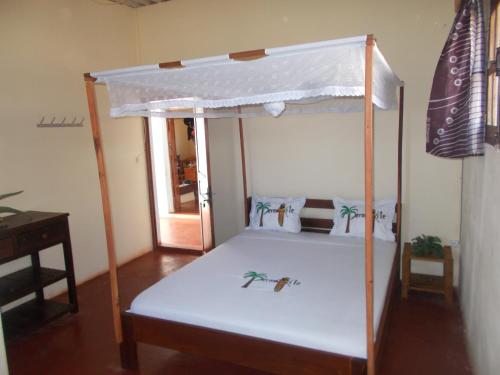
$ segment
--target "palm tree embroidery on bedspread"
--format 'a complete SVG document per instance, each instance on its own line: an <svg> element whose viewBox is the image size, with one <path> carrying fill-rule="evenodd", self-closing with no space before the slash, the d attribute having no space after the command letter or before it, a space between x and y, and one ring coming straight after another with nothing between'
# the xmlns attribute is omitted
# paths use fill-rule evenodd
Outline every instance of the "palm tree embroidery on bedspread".
<svg viewBox="0 0 500 375"><path fill-rule="evenodd" d="M269 278L266 273L260 273L253 271L249 271L244 274L243 278L248 279L242 287L243 288L247 288L255 281L259 281L271 283L275 283L274 292L278 292L282 290L284 286L297 286L301 284L301 282L295 279L293 280L289 277L283 277L279 279L275 279Z"/></svg>

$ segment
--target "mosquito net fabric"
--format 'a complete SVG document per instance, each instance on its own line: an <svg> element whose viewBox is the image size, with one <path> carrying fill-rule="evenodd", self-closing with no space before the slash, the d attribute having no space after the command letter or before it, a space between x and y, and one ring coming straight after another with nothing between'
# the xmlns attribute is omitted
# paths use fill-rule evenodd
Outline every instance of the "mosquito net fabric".
<svg viewBox="0 0 500 375"><path fill-rule="evenodd" d="M195 116L208 118L231 117L277 116L291 114L329 112L350 112L363 110L366 36L362 36L286 47L265 49L265 57L249 61L232 60L228 55L192 60L181 61L183 67L166 69L153 65L95 73L90 74L99 82L106 84L109 92L112 117L133 116L191 117ZM401 83L375 45L373 65L373 103L380 109L391 110L397 107L397 88Z"/></svg>

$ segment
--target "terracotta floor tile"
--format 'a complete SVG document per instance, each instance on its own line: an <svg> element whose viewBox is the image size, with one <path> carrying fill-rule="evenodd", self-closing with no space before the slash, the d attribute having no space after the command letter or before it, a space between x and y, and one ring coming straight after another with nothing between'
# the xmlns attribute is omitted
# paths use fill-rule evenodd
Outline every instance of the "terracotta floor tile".
<svg viewBox="0 0 500 375"><path fill-rule="evenodd" d="M46 326L29 336L9 343L8 352L12 375L34 374L38 375L77 374L132 374L120 368L118 350L113 337L108 275L103 275L78 287L80 310L78 314L64 317ZM380 375L472 375L467 355L464 338L464 329L458 304L448 307L439 296L412 294L407 302L395 297L389 316L387 341L381 360ZM264 373L226 363L189 355L142 344L138 346L141 374L155 375L164 374L181 374L255 375ZM136 294L165 275L192 261L196 256L179 254L169 255L159 252L153 252L139 258L120 268L119 273L122 306L127 307Z"/></svg>

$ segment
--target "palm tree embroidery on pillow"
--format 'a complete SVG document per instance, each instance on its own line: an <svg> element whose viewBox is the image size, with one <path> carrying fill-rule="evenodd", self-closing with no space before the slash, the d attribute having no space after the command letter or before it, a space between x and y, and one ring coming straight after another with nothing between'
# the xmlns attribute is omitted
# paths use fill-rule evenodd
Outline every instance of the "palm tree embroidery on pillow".
<svg viewBox="0 0 500 375"><path fill-rule="evenodd" d="M256 205L256 209L258 214L260 210L260 219L259 226L262 227L263 227L263 215L269 212L270 210L271 204L267 202L259 202Z"/></svg>
<svg viewBox="0 0 500 375"><path fill-rule="evenodd" d="M358 210L356 206L353 206L349 207L345 205L344 204L341 208L340 214L343 219L346 215L347 217L347 221L346 226L345 233L350 233L350 223L352 218L356 217Z"/></svg>

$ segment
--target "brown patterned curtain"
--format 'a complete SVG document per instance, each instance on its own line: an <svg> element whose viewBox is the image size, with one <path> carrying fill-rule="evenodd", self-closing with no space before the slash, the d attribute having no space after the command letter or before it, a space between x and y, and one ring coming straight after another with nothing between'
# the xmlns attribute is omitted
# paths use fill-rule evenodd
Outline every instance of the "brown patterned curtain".
<svg viewBox="0 0 500 375"><path fill-rule="evenodd" d="M433 155L450 158L458 158L483 154L485 131L486 85L485 41L484 24L481 0L463 0L455 18L453 25L438 62L435 73L430 97L427 115L427 130L426 151Z"/></svg>

